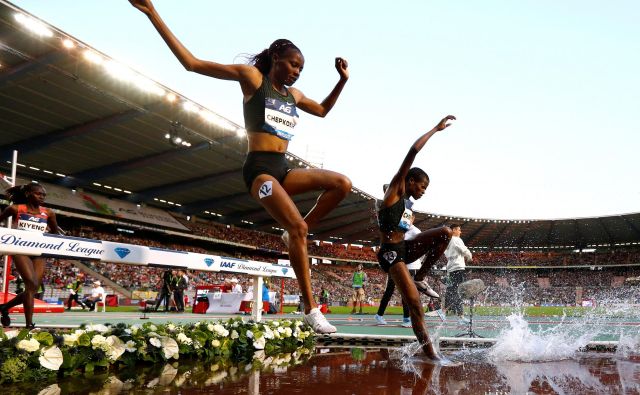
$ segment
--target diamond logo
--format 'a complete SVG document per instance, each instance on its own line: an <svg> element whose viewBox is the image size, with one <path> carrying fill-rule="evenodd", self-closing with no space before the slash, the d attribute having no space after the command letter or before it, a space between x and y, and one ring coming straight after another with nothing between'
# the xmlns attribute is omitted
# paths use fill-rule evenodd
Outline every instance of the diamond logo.
<svg viewBox="0 0 640 395"><path fill-rule="evenodd" d="M210 258L205 258L204 261L208 268L209 267L214 264L214 259Z"/></svg>
<svg viewBox="0 0 640 395"><path fill-rule="evenodd" d="M114 250L119 257L122 258L123 258L130 254L131 251L130 250L126 248L118 247L119 248L115 248Z"/></svg>
<svg viewBox="0 0 640 395"><path fill-rule="evenodd" d="M288 268L281 268L282 273L283 273L285 276L288 271Z"/></svg>
<svg viewBox="0 0 640 395"><path fill-rule="evenodd" d="M383 258L389 262L389 263L393 263L397 256L397 252L395 251L388 251L383 254Z"/></svg>

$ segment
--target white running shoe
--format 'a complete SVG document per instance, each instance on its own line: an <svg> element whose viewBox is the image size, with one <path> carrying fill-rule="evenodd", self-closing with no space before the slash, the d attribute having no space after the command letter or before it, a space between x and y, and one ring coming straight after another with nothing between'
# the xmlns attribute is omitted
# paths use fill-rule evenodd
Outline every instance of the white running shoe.
<svg viewBox="0 0 640 395"><path fill-rule="evenodd" d="M411 320L406 318L403 318L403 322L402 322L401 326L405 328L411 328L412 326Z"/></svg>
<svg viewBox="0 0 640 395"><path fill-rule="evenodd" d="M385 319L383 317L376 314L374 317L378 325L387 325L387 323Z"/></svg>
<svg viewBox="0 0 640 395"><path fill-rule="evenodd" d="M430 297L435 298L439 298L439 294L434 291L429 285L426 279L424 279L420 281L414 281L415 284L418 291L423 293Z"/></svg>
<svg viewBox="0 0 640 395"><path fill-rule="evenodd" d="M303 316L303 321L310 326L311 326L314 332L321 334L326 334L333 333L337 331L336 327L330 324L318 308L315 308L310 310L310 313Z"/></svg>
<svg viewBox="0 0 640 395"><path fill-rule="evenodd" d="M289 237L289 233L286 231L284 231L281 237L285 245L288 249L290 239Z"/></svg>

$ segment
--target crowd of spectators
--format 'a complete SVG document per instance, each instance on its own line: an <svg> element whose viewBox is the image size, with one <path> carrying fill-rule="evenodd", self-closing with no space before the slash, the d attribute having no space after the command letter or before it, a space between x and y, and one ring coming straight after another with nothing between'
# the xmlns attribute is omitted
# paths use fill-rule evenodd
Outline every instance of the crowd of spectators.
<svg viewBox="0 0 640 395"><path fill-rule="evenodd" d="M607 265L627 265L640 263L640 250L616 250L577 253L554 251L475 251L472 266L584 266L591 269L543 269L539 270L471 269L468 278L481 278L489 287L480 303L499 305L512 304L515 299L525 304L552 304L573 305L580 299L601 299L605 296L617 295L634 303L638 302L638 292L631 290L625 283L626 278L640 275L639 267L606 268ZM232 255L239 258L275 263L278 257L283 257L284 244L279 236L220 224L182 221L194 234L256 247L260 249L234 248ZM364 267L369 280L365 290L370 301L375 302L382 294L386 281L386 275L377 267L374 248L325 242L309 242L309 255L340 260L370 262ZM225 255L229 253L205 249L210 245L190 237L168 237L160 233L150 237L105 230L97 230L89 226L84 225L71 229L69 234L75 236L208 254ZM347 263L337 264L320 264L312 266L312 287L315 295L319 295L322 287L329 292L331 302L344 305L348 303L352 294L351 281L355 265ZM100 262L85 262L94 270L104 275L126 289L156 291L159 286L162 269ZM45 287L62 289L75 278L79 268L64 260L57 260L49 264L45 278ZM190 292L197 285L222 283L230 274L209 272L190 272ZM296 294L298 290L296 280L286 280L285 293ZM442 292L444 287L437 278L431 278L430 283ZM249 285L249 276L236 275L246 289ZM399 305L400 301L396 294L390 303ZM87 276L86 283L90 284L93 279Z"/></svg>

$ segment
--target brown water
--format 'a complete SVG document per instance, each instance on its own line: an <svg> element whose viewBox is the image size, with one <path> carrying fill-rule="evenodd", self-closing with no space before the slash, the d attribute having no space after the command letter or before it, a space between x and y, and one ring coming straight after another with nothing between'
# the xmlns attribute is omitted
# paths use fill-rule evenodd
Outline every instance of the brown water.
<svg viewBox="0 0 640 395"><path fill-rule="evenodd" d="M192 362L121 372L99 375L88 378L69 378L50 385L34 385L6 386L0 391L4 394L40 393L45 394L213 394L291 394L320 395L357 394L618 394L640 394L640 360L620 359L612 354L582 354L571 360L539 363L491 362L486 361L486 352L480 351L449 354L453 360L463 361L461 365L450 367L437 366L414 358L402 363L394 350L350 348L318 348L314 355L297 360L288 355L258 363L231 365L204 365Z"/></svg>

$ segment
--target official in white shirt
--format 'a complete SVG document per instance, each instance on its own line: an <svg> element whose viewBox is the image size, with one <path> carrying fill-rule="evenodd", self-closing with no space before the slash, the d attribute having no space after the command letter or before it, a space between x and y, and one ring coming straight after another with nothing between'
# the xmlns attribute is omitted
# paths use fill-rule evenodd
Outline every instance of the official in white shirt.
<svg viewBox="0 0 640 395"><path fill-rule="evenodd" d="M452 312L458 316L460 324L468 323L463 314L462 300L458 291L458 286L466 280L465 270L467 262L472 262L472 254L466 246L461 238L461 225L455 224L450 226L453 233L451 240L444 254L447 259L447 264L446 268L449 279L445 299L445 309Z"/></svg>

